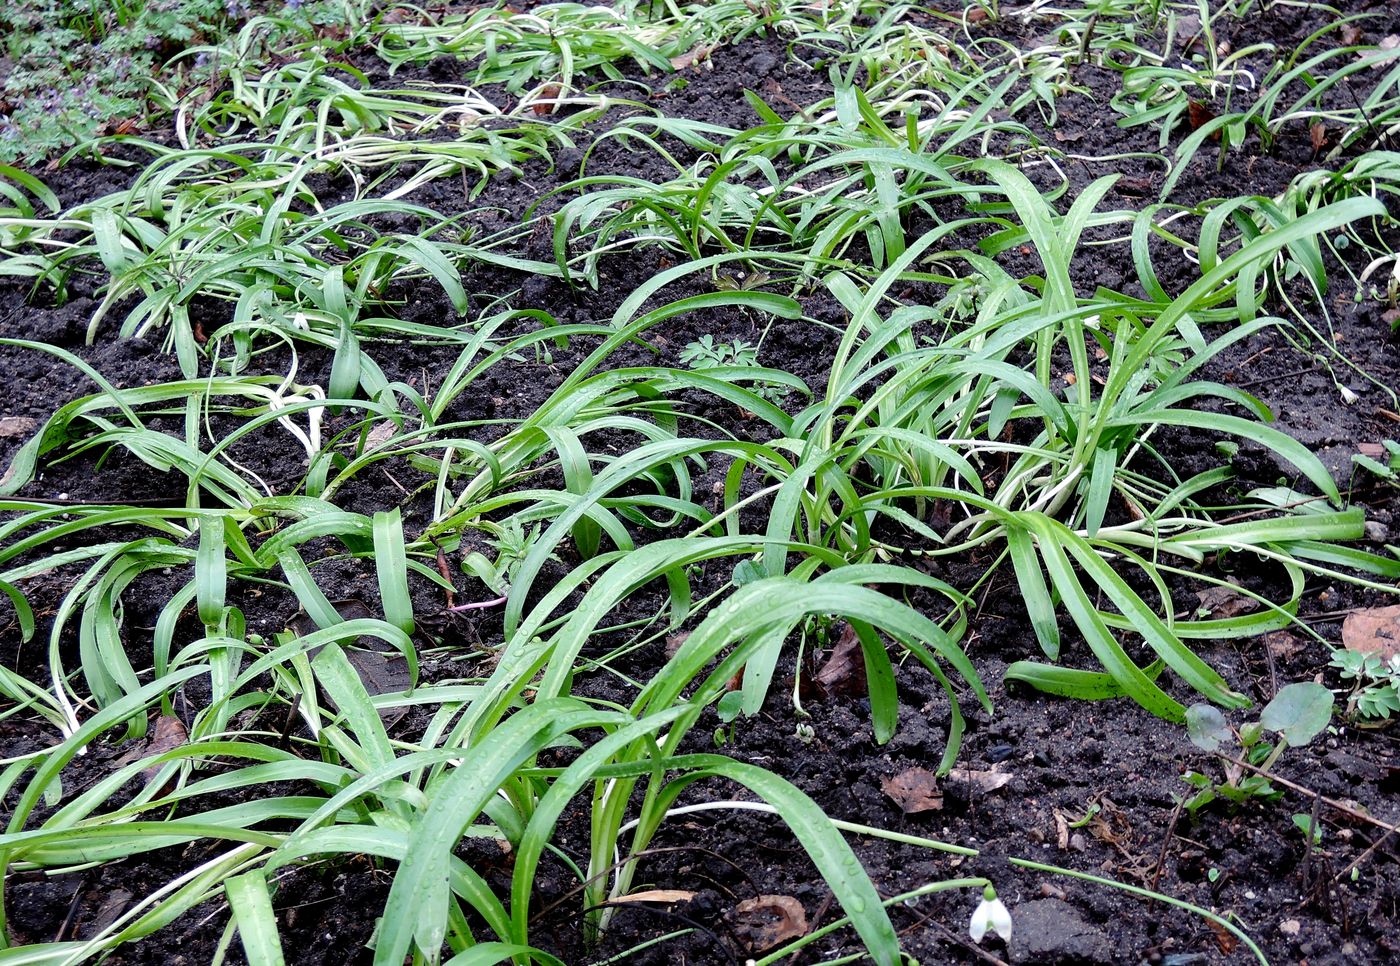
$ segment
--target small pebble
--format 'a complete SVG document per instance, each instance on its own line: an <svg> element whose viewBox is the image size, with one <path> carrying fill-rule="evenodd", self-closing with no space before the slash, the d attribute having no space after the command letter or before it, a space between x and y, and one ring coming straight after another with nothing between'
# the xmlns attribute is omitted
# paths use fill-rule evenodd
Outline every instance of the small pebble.
<svg viewBox="0 0 1400 966"><path fill-rule="evenodd" d="M1070 837L1069 844L1070 849L1077 852L1085 852L1087 849L1087 842L1081 833L1075 833Z"/></svg>
<svg viewBox="0 0 1400 966"><path fill-rule="evenodd" d="M1300 933L1301 925L1297 919L1289 919L1280 923L1278 928L1280 933L1289 936L1296 936Z"/></svg>

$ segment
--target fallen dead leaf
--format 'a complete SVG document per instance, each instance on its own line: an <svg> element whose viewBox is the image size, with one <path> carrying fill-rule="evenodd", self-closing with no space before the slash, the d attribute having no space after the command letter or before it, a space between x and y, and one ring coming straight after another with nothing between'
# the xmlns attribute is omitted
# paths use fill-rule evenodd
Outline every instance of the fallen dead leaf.
<svg viewBox="0 0 1400 966"><path fill-rule="evenodd" d="M987 9L980 7L975 7L966 11L965 19L967 23L976 23L984 21L988 19L990 15Z"/></svg>
<svg viewBox="0 0 1400 966"><path fill-rule="evenodd" d="M386 419L374 425L366 436L365 449L373 449L387 442L394 434L396 428L392 420Z"/></svg>
<svg viewBox="0 0 1400 966"><path fill-rule="evenodd" d="M684 890L654 889L634 893L610 899L610 904L645 903L673 904L680 902L687 902L695 898L696 892Z"/></svg>
<svg viewBox="0 0 1400 966"><path fill-rule="evenodd" d="M1183 48L1188 48L1197 41L1201 30L1201 21L1198 15L1186 15L1178 18L1176 26L1177 36L1181 38Z"/></svg>
<svg viewBox="0 0 1400 966"><path fill-rule="evenodd" d="M1224 926L1212 920L1207 922L1214 935L1216 945L1225 956L1230 956L1238 945L1238 938L1234 935Z"/></svg>
<svg viewBox="0 0 1400 966"><path fill-rule="evenodd" d="M1226 585L1214 585L1197 593L1199 611L1209 615L1210 619L1229 619L1258 610L1259 602L1243 594L1234 587Z"/></svg>
<svg viewBox="0 0 1400 966"><path fill-rule="evenodd" d="M89 920L84 924L87 929L101 931L116 923L127 910L134 898L132 893L120 888L116 888L109 890L101 890L94 899L100 898L100 904Z"/></svg>
<svg viewBox="0 0 1400 966"><path fill-rule="evenodd" d="M25 436L34 430L38 423L34 418L9 416L0 418L0 437L11 438Z"/></svg>
<svg viewBox="0 0 1400 966"><path fill-rule="evenodd" d="M820 685L827 695L863 695L867 689L866 671L863 654L854 627L844 623L841 635L827 660L814 677L815 682Z"/></svg>
<svg viewBox="0 0 1400 966"><path fill-rule="evenodd" d="M539 96L540 100L551 100L559 97L561 92L560 86L556 84L547 84L540 89ZM537 101L532 106L533 112L537 115L549 114L555 109L556 105L551 103L541 103Z"/></svg>
<svg viewBox="0 0 1400 966"><path fill-rule="evenodd" d="M345 657L357 673L368 694L372 696L407 691L413 682L404 656L396 651L385 652L370 648L380 643L372 638L360 637L355 644L372 646L344 646ZM374 617L373 612L362 601L350 599L333 602L333 606L342 618L347 621ZM292 630L301 637L317 629L308 616L301 612L289 622ZM386 726L391 726L407 715L408 707L380 708L380 715ZM321 648L314 648L308 653L314 658ZM333 708L334 702L327 701Z"/></svg>
<svg viewBox="0 0 1400 966"><path fill-rule="evenodd" d="M1310 126L1309 131L1310 141L1314 151L1320 151L1328 142L1326 127L1322 122L1316 122Z"/></svg>
<svg viewBox="0 0 1400 966"><path fill-rule="evenodd" d="M1119 180L1114 187L1117 192L1124 195L1137 197L1149 195L1153 189L1153 181L1149 178L1134 178L1126 177Z"/></svg>
<svg viewBox="0 0 1400 966"><path fill-rule="evenodd" d="M1216 113L1207 105L1200 101L1192 100L1188 102L1188 122L1193 130L1198 129L1216 118Z"/></svg>
<svg viewBox="0 0 1400 966"><path fill-rule="evenodd" d="M1278 631L1264 635L1264 643L1268 650L1275 658L1290 661L1297 657L1303 647L1303 641L1295 635L1285 631Z"/></svg>
<svg viewBox="0 0 1400 966"><path fill-rule="evenodd" d="M914 814L942 809L943 805L943 794L938 790L936 773L915 766L893 776L882 778L881 787L885 794L900 807L905 814Z"/></svg>
<svg viewBox="0 0 1400 966"><path fill-rule="evenodd" d="M982 770L959 768L953 768L948 775L948 780L955 783L963 784L976 793L986 794L997 790L1007 785L1012 779L1012 775L994 768L990 770Z"/></svg>
<svg viewBox="0 0 1400 966"><path fill-rule="evenodd" d="M1347 46L1354 46L1360 43L1362 36L1362 31L1360 26L1356 24L1350 24L1341 28L1339 32L1339 36L1342 43Z"/></svg>
<svg viewBox="0 0 1400 966"><path fill-rule="evenodd" d="M683 70L693 66L701 61L708 59L712 49L712 45L700 44L686 52L673 57L669 60L674 70Z"/></svg>
<svg viewBox="0 0 1400 966"><path fill-rule="evenodd" d="M174 750L185 744L188 739L188 732L182 721L177 717L169 715L162 715L156 718L149 741L142 752L142 756L160 755ZM159 773L163 765L154 765L141 771L141 779L146 782L154 779Z"/></svg>
<svg viewBox="0 0 1400 966"><path fill-rule="evenodd" d="M1386 661L1400 652L1400 605L1389 606L1358 611L1348 615L1343 623L1342 638L1344 646L1350 650L1374 655Z"/></svg>
<svg viewBox="0 0 1400 966"><path fill-rule="evenodd" d="M349 662L356 670L368 693L372 696L405 691L411 686L411 678L405 658L397 653L388 653L358 648L345 648L344 653Z"/></svg>
<svg viewBox="0 0 1400 966"><path fill-rule="evenodd" d="M809 928L804 908L797 899L785 895L763 895L740 902L731 914L736 934L743 940L751 951L756 953L806 935Z"/></svg>
<svg viewBox="0 0 1400 966"><path fill-rule="evenodd" d="M665 656L669 660L675 656L675 655L684 644L690 635L690 631L683 631L668 636L665 643Z"/></svg>

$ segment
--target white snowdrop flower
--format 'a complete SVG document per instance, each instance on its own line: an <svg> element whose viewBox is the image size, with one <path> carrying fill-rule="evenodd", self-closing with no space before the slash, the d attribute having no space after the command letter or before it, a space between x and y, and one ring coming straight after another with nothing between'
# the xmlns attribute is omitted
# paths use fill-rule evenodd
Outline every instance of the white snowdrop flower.
<svg viewBox="0 0 1400 966"><path fill-rule="evenodd" d="M1359 395L1345 385L1340 385L1339 388L1344 404L1351 405L1355 403L1359 400Z"/></svg>
<svg viewBox="0 0 1400 966"><path fill-rule="evenodd" d="M983 898L972 915L969 929L972 940L980 944L990 928L1005 941L1009 942L1012 932L1012 922L1010 914L1005 905L997 898L997 894L993 886L987 885L984 890Z"/></svg>

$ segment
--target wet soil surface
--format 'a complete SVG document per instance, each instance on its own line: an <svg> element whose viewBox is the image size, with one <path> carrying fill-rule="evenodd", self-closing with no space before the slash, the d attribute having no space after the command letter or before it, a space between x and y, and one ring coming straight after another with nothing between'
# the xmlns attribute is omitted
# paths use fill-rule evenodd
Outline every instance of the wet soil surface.
<svg viewBox="0 0 1400 966"><path fill-rule="evenodd" d="M965 934L975 898L964 892L933 895L891 910L907 951L924 964L983 962L1200 964L1250 961L1233 935L1182 909L1073 878L1007 866L1014 855L1148 888L1236 919L1276 963L1344 964L1400 961L1400 838L1381 827L1400 818L1400 763L1394 731L1342 727L1283 758L1277 773L1293 783L1278 801L1182 812L1186 770L1218 774L1220 764L1193 748L1183 731L1123 702L1089 705L1004 688L1004 667L1038 651L1005 568L982 592L964 643L996 705L992 715L962 694L968 725L957 778L942 781L935 806L907 815L886 790L894 777L936 767L945 746L948 703L940 687L912 661L900 669L901 728L889 744L876 744L865 699L809 684L829 654L786 665L763 713L724 731L723 753L770 768L810 794L831 817L977 848L983 854L968 859L856 835L850 839L882 894L893 895L937 879L984 874L994 879L1017 924L1011 946L974 951ZM841 915L825 886L779 818L744 810L697 811L672 820L637 865L636 888L683 890L689 901L619 907L600 947L584 947L573 878L559 862L541 871L534 939L569 962L736 963L753 954L736 907L755 896L792 896L813 930ZM1389 390L1400 386L1400 345L1379 302L1351 300L1352 286L1336 264L1328 314L1307 306L1312 326L1377 383L1343 373L1314 332L1267 330L1238 343L1207 366L1203 376L1249 390L1273 408L1280 426L1320 453L1345 488L1358 447L1400 435ZM190 846L61 876L16 875L6 889L12 942L91 936L151 891L212 856L213 846ZM362 963L393 870L354 861L305 865L280 880L275 900L289 963ZM759 38L716 51L679 94L634 71L615 91L655 110L740 129L759 122L742 94L747 87L807 105L831 93L825 73L809 70L781 40ZM1085 65L1077 77L1084 90L1061 97L1054 126L1022 117L1042 143L1074 148L1061 165L1070 196L1106 172L1124 176L1106 204L1138 208L1162 186L1156 129L1118 127L1107 103L1119 75ZM818 393L846 316L834 299L816 292L802 298L808 320L761 324L730 312L689 313L651 331L651 348L627 347L607 365L678 364L680 349L704 333L722 341L763 339L761 364L795 373ZM72 352L121 387L179 378L175 360L150 341L117 339L110 324L86 342L97 291L79 289L64 305L13 280L0 280L0 336L40 341ZM562 323L606 320L633 289L664 266L660 252L644 249L603 260L597 290L480 265L465 277L475 313L494 303L547 311ZM410 200L496 231L579 173L592 138L623 114L616 111L553 157L492 180L475 200L451 179L421 188ZM1187 206L1215 197L1276 194L1319 162L1306 130L1289 132L1266 154L1256 139L1218 161L1214 147L1199 152L1169 200ZM1262 704L1289 681L1338 683L1322 645L1293 632L1253 640L1198 643L1200 652L1234 687ZM36 500L179 503L186 485L115 451L97 468L90 458L47 464L21 495ZM516 418L530 413L593 346L581 339L544 361L508 361L493 369L451 415L462 420ZM53 356L7 346L0 350L0 415L42 422L61 404L96 388L81 371ZM446 614L440 595L418 587L416 600L429 632L428 680L479 674L469 657L500 638L499 619ZM227 924L227 911L213 901L107 960L111 963L208 963ZM1303 598L1304 617L1325 638L1336 641L1346 612L1390 601L1346 584L1312 581ZM1099 286L1140 293L1126 244L1081 249L1073 269L1081 295ZM456 351L384 342L372 351L388 378L439 384ZM67 204L122 187L131 171L80 158L46 179ZM295 445L272 427L239 455L274 485L292 487L305 469ZM672 169L656 156L607 139L587 154L586 172L665 180ZM420 479L398 467L390 479L370 475L344 490L340 503L362 513L397 505ZM1296 44L1322 21L1279 13L1234 24L1228 42ZM1177 431L1156 440L1183 476L1219 463L1214 439ZM1293 471L1246 441L1235 461L1241 489L1289 478ZM330 598L362 596L369 574L354 560L317 571ZM1350 494L1384 533L1400 506L1395 490L1365 483ZM148 628L179 582L129 592L128 627ZM440 323L454 314L434 288L403 292L402 319ZM18 716L0 722L6 756L32 751L50 740L39 724ZM72 770L74 789L90 784L126 751L115 734ZM733 408L697 399L695 412L739 438L762 432ZM71 575L56 574L27 588L41 616L40 640ZM1153 250L1164 287L1179 292L1199 271L1177 252ZM289 620L290 595L271 593L244 602L251 622ZM625 676L643 680L667 659L659 640L617 663ZM787 962L811 963L855 950L849 932L836 932ZM510 856L477 847L466 855L493 885L508 882ZM562 824L558 845L578 859L588 834L583 804ZM630 704L614 674L583 677L583 694ZM966 583L991 561L971 559L941 565L935 576ZM983 35L1028 41L1015 18L976 26ZM325 382L330 357L307 351L299 379ZM37 675L44 655L6 646L9 666ZM394 79L445 79L451 61L403 69ZM711 781L686 802L746 797L742 790ZM687 750L712 752L718 721L710 714ZM653 613L661 597L642 592L616 621ZM1323 837L1311 850L1293 818L1315 814ZM1369 5L1384 16L1365 28L1380 36L1398 29L1393 7ZM1279 577L1241 561L1242 578L1271 587ZM549 258L548 232L526 241L522 254ZM709 289L693 280L669 287L666 301ZM1090 659L1068 627L1066 663ZM404 507L410 530L430 509L413 501ZM8 459L26 436L0 437L0 457ZM1027 275L1038 266L1011 253L1007 268ZM1328 367L1360 397L1347 405ZM285 356L260 359L267 372L285 372ZM722 587L729 574L711 572L700 583ZM686 928L688 934L638 949L649 940ZM682 165L696 152L668 142ZM319 185L325 203L347 186ZM1190 132L1172 131L1169 152ZM413 717L395 726L411 737Z"/></svg>

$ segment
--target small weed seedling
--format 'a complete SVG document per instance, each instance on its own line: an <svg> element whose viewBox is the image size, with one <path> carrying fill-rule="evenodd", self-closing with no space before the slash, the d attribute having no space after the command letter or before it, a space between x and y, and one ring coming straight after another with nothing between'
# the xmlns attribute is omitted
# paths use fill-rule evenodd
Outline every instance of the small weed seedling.
<svg viewBox="0 0 1400 966"><path fill-rule="evenodd" d="M1271 802L1282 794L1269 781L1266 775L1287 748L1307 745L1326 728L1331 719L1334 700L1332 693L1320 684L1305 682L1284 686L1262 711L1258 720L1233 729L1219 708L1199 702L1186 710L1186 721L1190 741L1204 751L1219 755L1224 781L1204 773L1189 771L1182 778L1198 790L1183 806L1193 816L1202 808L1221 797L1238 805L1256 797ZM1240 759L1257 767L1258 772L1250 771L1225 750L1237 744ZM1265 733L1278 734L1275 742L1265 741Z"/></svg>
<svg viewBox="0 0 1400 966"><path fill-rule="evenodd" d="M1348 649L1339 649L1333 652L1330 666L1338 668L1343 679L1351 683L1351 690L1347 698L1347 715L1360 725L1379 724L1390 720L1392 714L1400 714L1400 655L1394 655L1385 660L1375 655Z"/></svg>
<svg viewBox="0 0 1400 966"><path fill-rule="evenodd" d="M680 354L680 361L693 370L700 370L732 366L751 367L757 365L757 345L741 340L735 340L733 344L718 342L709 334L687 344Z"/></svg>

